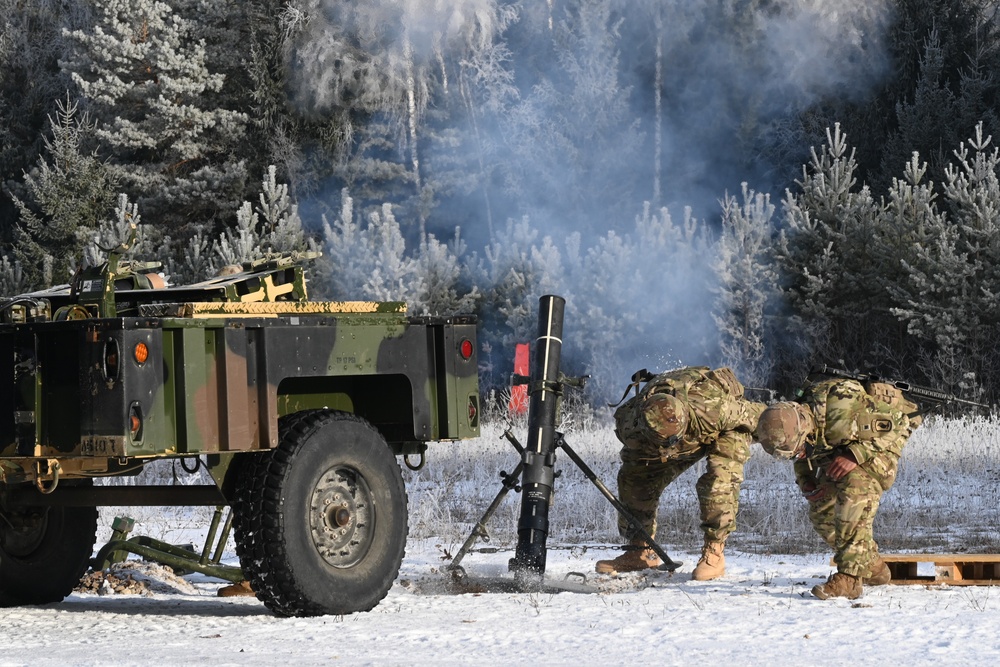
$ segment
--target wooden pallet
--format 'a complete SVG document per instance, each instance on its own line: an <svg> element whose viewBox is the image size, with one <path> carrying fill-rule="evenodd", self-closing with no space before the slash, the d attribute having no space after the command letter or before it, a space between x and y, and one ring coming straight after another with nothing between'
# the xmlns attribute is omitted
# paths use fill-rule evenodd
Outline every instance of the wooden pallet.
<svg viewBox="0 0 1000 667"><path fill-rule="evenodd" d="M977 585L1000 585L1000 554L880 554L889 567L892 577L891 584L907 585L912 584L942 584L966 586ZM935 575L918 575L918 563L934 563Z"/></svg>

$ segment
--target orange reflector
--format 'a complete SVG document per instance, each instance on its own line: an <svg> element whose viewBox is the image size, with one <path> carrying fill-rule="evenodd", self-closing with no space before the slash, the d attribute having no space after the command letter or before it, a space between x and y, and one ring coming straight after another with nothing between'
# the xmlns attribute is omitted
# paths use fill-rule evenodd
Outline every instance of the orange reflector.
<svg viewBox="0 0 1000 667"><path fill-rule="evenodd" d="M140 342L135 345L134 351L134 358L139 364L143 364L148 358L149 353L148 348L144 342Z"/></svg>
<svg viewBox="0 0 1000 667"><path fill-rule="evenodd" d="M132 434L136 434L140 428L140 418L134 414L130 416L130 429Z"/></svg>

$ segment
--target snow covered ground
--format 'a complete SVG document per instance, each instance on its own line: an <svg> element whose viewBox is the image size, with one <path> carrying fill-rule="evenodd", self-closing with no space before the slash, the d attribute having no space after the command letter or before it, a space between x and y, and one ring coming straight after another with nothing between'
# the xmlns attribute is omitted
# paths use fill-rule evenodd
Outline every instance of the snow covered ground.
<svg viewBox="0 0 1000 667"><path fill-rule="evenodd" d="M234 665L319 664L426 665L504 664L581 665L646 664L669 665L892 665L989 664L1000 657L1000 589L989 587L888 586L869 589L859 601L818 601L807 592L830 572L827 555L793 556L730 554L725 578L708 583L689 580L696 554L675 554L686 562L679 572L617 578L589 576L594 560L608 555L605 550L549 550L547 572L556 581L571 572L585 572L598 593L528 593L461 591L442 570L441 550L430 541L412 541L400 577L385 600L371 612L343 617L288 619L274 617L256 599L215 597L219 582L188 575L184 591L161 583L151 596L74 594L61 604L1 611L0 665L163 665L200 664ZM470 554L463 563L472 577L506 576L508 552Z"/></svg>
<svg viewBox="0 0 1000 667"><path fill-rule="evenodd" d="M520 499L510 496L489 525L493 539L463 559L471 581L458 585L444 569L500 487L496 472L513 467L516 457L494 428L479 440L434 451L425 470L405 472L410 501L410 540L401 573L386 599L369 613L304 619L276 618L254 599L216 597L223 582L195 574L178 579L161 568L135 565L149 595L75 593L58 605L0 610L0 665L319 665L488 665L497 664L586 665L645 664L668 665L950 665L989 664L1000 658L1000 587L896 586L869 588L860 600L817 601L808 591L830 574L829 553L810 530L787 466L757 452L749 465L741 499L740 528L729 540L726 577L712 582L690 581L699 543L693 469L671 486L661 502L659 541L683 566L678 572L612 577L593 575L593 562L617 554L613 510L562 456L547 561L548 581L587 582L593 593L483 591L480 580L507 577ZM885 496L876 529L883 551L1000 552L997 511L1000 501L1000 425L994 420L934 421L919 430L905 451L898 483ZM204 511L135 509L136 532L178 543L201 544L209 515ZM608 430L597 428L567 434L567 439L613 488L617 449ZM107 539L112 510L104 510L98 547ZM230 543L223 562L237 563Z"/></svg>

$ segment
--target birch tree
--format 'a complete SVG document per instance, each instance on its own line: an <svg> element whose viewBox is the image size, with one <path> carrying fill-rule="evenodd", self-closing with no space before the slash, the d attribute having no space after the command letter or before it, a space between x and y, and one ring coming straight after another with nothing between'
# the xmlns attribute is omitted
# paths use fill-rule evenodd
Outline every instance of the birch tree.
<svg viewBox="0 0 1000 667"><path fill-rule="evenodd" d="M403 185L415 202L424 197L425 175L420 163L424 113L433 96L449 89L454 73L450 68L462 58L488 48L502 21L494 0L464 0L458 3L440 3L423 0L384 0L368 3L356 3L339 0L300 0L289 6L296 20L288 23L292 35L287 44L287 60L292 72L291 83L295 101L303 108L319 114L336 114L345 128L340 134L347 157L343 171L344 180L353 190L360 180L385 181L387 175ZM377 134L362 129L362 120L374 115L382 126ZM385 166L394 162L405 164L405 177ZM355 144L355 139L367 134L368 144ZM426 215L416 216L422 234Z"/></svg>

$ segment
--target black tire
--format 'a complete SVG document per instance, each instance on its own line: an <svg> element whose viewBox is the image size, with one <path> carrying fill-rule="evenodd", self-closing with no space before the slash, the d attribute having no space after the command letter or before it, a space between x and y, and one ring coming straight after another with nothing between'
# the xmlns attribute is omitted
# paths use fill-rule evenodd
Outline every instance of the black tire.
<svg viewBox="0 0 1000 667"><path fill-rule="evenodd" d="M321 410L288 417L278 446L265 469L257 470L264 484L259 503L248 506L248 545L253 563L244 563L244 571L259 599L276 614L284 616L310 616L353 613L372 609L389 591L403 560L408 529L407 497L399 465L382 435L370 423L349 413Z"/></svg>
<svg viewBox="0 0 1000 667"><path fill-rule="evenodd" d="M233 531L236 550L245 581L258 583L252 588L256 597L272 610L280 605L272 591L269 570L261 568L266 558L262 542L259 538L261 533L260 517L263 510L264 492L273 451L268 450L238 455L232 473L235 477L235 497L232 505L233 513ZM308 410L281 417L279 421L279 443L285 440L289 431L295 424L321 411Z"/></svg>
<svg viewBox="0 0 1000 667"><path fill-rule="evenodd" d="M59 602L72 592L88 567L95 543L98 513L96 507L64 507L55 506L0 510L0 605L5 607Z"/></svg>
<svg viewBox="0 0 1000 667"><path fill-rule="evenodd" d="M232 504L233 522L232 526L236 552L240 562L244 578L249 581L255 576L260 576L257 566L260 556L256 540L256 524L250 518L259 515L262 500L264 476L271 457L271 451L265 451L238 455L229 474L234 476L234 496Z"/></svg>

